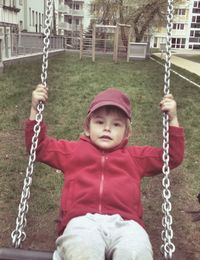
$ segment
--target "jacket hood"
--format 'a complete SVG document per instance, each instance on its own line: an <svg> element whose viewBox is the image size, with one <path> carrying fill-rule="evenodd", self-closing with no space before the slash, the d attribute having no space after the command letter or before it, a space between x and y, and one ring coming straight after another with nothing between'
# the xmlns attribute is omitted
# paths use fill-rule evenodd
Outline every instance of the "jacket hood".
<svg viewBox="0 0 200 260"><path fill-rule="evenodd" d="M80 141L81 140L85 141L89 143L98 149L98 150L108 152L112 152L116 150L124 148L128 143L128 139L127 137L123 139L121 143L118 145L110 149L106 149L104 150L100 148L93 143L92 143L90 138L84 135L81 135L80 137Z"/></svg>

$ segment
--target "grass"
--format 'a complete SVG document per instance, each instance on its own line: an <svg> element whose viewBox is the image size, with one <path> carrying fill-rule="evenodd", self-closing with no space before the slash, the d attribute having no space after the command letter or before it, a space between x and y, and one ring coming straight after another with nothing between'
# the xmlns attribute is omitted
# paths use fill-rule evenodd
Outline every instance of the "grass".
<svg viewBox="0 0 200 260"><path fill-rule="evenodd" d="M123 90L130 96L133 107L133 135L130 140L130 144L143 145L161 145L162 139L162 121L159 109L159 102L163 94L163 68L151 60L143 61L136 61L128 63L122 59L115 65L110 57L97 57L96 63L92 63L88 57L79 62L78 54L67 54L50 58L48 75L49 95L49 100L44 112L44 117L48 127L48 134L58 138L77 139L82 130L82 124L90 101L95 94L109 86L114 86ZM31 100L31 92L40 81L41 61L31 63L9 66L0 77L0 88L1 92L0 99L0 143L1 147L0 154L0 245L9 247L10 239L10 233L15 227L15 221L19 199L27 162L27 156L24 148L23 133L23 122L29 115ZM199 141L200 109L199 105L200 97L200 90L172 73L171 78L171 91L178 102L178 112L180 123L184 126L186 135L186 150L184 163L172 174L173 209L175 241L178 251L182 252L193 260L200 259L199 232L200 227L199 223L192 223L190 216L186 214L184 210L194 210L200 209L195 197L199 191L200 175ZM54 237L53 232L54 220L57 216L60 192L62 185L62 176L54 170L37 162L35 169L31 193L30 208L27 231L30 235L25 243L25 247L44 249L48 250L54 247ZM155 259L159 259L159 252L161 224L161 176L148 179L143 182L143 197L145 212L145 219L155 251ZM178 68L180 73L199 83L199 77ZM46 237L50 237L52 243L46 242Z"/></svg>

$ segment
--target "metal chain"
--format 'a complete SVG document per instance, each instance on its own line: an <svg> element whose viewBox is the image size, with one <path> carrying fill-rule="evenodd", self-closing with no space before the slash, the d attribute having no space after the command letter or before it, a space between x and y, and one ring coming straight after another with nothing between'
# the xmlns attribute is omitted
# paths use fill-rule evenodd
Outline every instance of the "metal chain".
<svg viewBox="0 0 200 260"><path fill-rule="evenodd" d="M41 101L37 107L38 112L36 116L36 123L34 127L34 134L32 138L32 144L29 157L28 165L26 169L26 175L24 181L23 190L22 188L21 198L18 209L18 215L16 219L16 226L15 230L11 233L12 243L15 248L20 248L21 244L26 238L25 228L27 224L26 214L27 214L29 209L28 202L30 195L30 189L32 182L32 177L34 164L36 157L36 151L38 143L38 138L40 131L40 124L43 117L42 113L44 109L44 105ZM48 50L50 43L50 29L52 17L52 0L46 0L46 11L45 24L44 35L45 35L44 39L43 56L42 68L41 79L42 83L46 88L47 82L48 57Z"/></svg>
<svg viewBox="0 0 200 260"><path fill-rule="evenodd" d="M172 217L170 213L172 208L170 200L171 196L170 187L170 183L169 174L170 176L169 159L169 119L167 114L163 112L163 166L162 170L163 174L163 178L162 182L163 188L163 199L162 210L163 214L162 223L164 229L162 231L161 236L163 243L161 246L161 251L163 255L165 260L172 259L172 255L175 251L175 246L171 241L173 237L172 222ZM172 32L173 8L173 0L168 0L167 19L167 35L166 54L165 65L164 88L164 95L169 94L170 88L170 81L171 59L171 54Z"/></svg>

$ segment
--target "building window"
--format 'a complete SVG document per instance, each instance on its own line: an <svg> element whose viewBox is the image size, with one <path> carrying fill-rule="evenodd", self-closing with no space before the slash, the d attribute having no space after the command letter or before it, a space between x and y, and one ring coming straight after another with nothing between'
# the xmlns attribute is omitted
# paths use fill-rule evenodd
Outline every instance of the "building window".
<svg viewBox="0 0 200 260"><path fill-rule="evenodd" d="M31 8L29 8L29 26L31 26Z"/></svg>
<svg viewBox="0 0 200 260"><path fill-rule="evenodd" d="M66 15L64 17L64 21L70 24L72 24L72 18Z"/></svg>
<svg viewBox="0 0 200 260"><path fill-rule="evenodd" d="M200 30L194 30L196 31L192 30L190 32L190 36L193 37L199 37L200 40Z"/></svg>
<svg viewBox="0 0 200 260"><path fill-rule="evenodd" d="M35 18L35 27L37 33L39 31L38 22L38 12L35 12L36 17Z"/></svg>
<svg viewBox="0 0 200 260"><path fill-rule="evenodd" d="M153 47L156 48L157 47L158 37L154 37L154 43Z"/></svg>
<svg viewBox="0 0 200 260"><path fill-rule="evenodd" d="M196 8L200 8L200 1L194 1L194 3L193 7Z"/></svg>
<svg viewBox="0 0 200 260"><path fill-rule="evenodd" d="M35 16L34 18L35 13L36 12L32 11L32 26L34 26L35 22Z"/></svg>
<svg viewBox="0 0 200 260"><path fill-rule="evenodd" d="M174 23L173 25L173 29L176 30L184 30L184 24L180 23Z"/></svg>
<svg viewBox="0 0 200 260"><path fill-rule="evenodd" d="M192 13L195 14L195 13L199 14L200 12L200 8L193 8Z"/></svg>
<svg viewBox="0 0 200 260"><path fill-rule="evenodd" d="M79 4L75 4L75 9L78 10L80 9L80 5Z"/></svg>
<svg viewBox="0 0 200 260"><path fill-rule="evenodd" d="M193 38L189 38L189 42L192 43L196 43L200 42L200 38L196 37L191 37Z"/></svg>
<svg viewBox="0 0 200 260"><path fill-rule="evenodd" d="M38 20L39 25L38 23L39 29L39 33L41 33L41 28L42 30L41 26L42 28L41 19L41 13L39 13L39 22Z"/></svg>
<svg viewBox="0 0 200 260"><path fill-rule="evenodd" d="M41 28L41 13L39 13L39 25Z"/></svg>
<svg viewBox="0 0 200 260"><path fill-rule="evenodd" d="M199 42L200 40L200 30L196 30L194 35L195 37L199 37Z"/></svg>
<svg viewBox="0 0 200 260"><path fill-rule="evenodd" d="M191 26L191 28L200 28L200 23L192 23Z"/></svg>
<svg viewBox="0 0 200 260"><path fill-rule="evenodd" d="M24 30L23 29L23 22L24 21L20 20L20 25L19 23L20 31Z"/></svg>
<svg viewBox="0 0 200 260"><path fill-rule="evenodd" d="M38 12L36 12L36 19L35 23L38 24Z"/></svg>
<svg viewBox="0 0 200 260"><path fill-rule="evenodd" d="M172 48L185 48L185 44L186 40L185 38L172 38Z"/></svg>
<svg viewBox="0 0 200 260"><path fill-rule="evenodd" d="M7 6L13 7L14 5L15 7L15 0L8 0L10 1L5 1L7 2Z"/></svg>
<svg viewBox="0 0 200 260"><path fill-rule="evenodd" d="M193 49L198 49L199 51L200 47L200 44L196 45L193 45Z"/></svg>
<svg viewBox="0 0 200 260"><path fill-rule="evenodd" d="M186 12L186 9L175 9L174 12L175 16L176 15L184 16Z"/></svg>
<svg viewBox="0 0 200 260"><path fill-rule="evenodd" d="M69 16L64 16L64 21L68 23L68 24L72 24L72 18L68 17Z"/></svg>

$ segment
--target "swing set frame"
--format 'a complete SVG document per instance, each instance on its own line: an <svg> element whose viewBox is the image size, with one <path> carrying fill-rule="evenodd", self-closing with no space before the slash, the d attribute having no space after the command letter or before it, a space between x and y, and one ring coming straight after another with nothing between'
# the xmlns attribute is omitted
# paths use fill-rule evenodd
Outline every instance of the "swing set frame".
<svg viewBox="0 0 200 260"><path fill-rule="evenodd" d="M101 41L104 45L104 49L103 52L105 52L106 48L106 43L110 41L112 40L110 40L105 38L101 39L97 38L97 34L98 30L100 30L104 31L104 34L107 35L112 34L113 36L113 47L111 52L113 55L113 60L116 64L118 60L118 55L120 46L119 43L119 39L121 27L128 28L127 43L126 49L127 47L127 52L126 57L127 55L127 61L129 61L128 55L128 51L131 33L131 26L127 24L122 24L118 23L117 25L105 25L97 24L94 22L92 26L91 42L90 46L86 46L90 48L92 60L94 63L96 59L97 41ZM83 26L81 26L80 35L80 59L82 59L84 55L84 35ZM88 38L87 41L89 41Z"/></svg>

